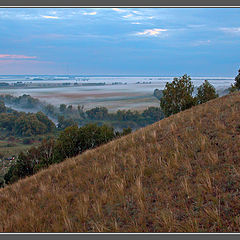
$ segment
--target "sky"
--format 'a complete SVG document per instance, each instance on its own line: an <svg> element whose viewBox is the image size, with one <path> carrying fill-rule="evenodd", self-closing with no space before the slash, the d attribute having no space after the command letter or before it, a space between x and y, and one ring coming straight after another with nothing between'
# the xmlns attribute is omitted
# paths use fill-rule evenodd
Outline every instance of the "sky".
<svg viewBox="0 0 240 240"><path fill-rule="evenodd" d="M216 76L235 77L240 66L240 8L0 8L0 75L7 74L50 74L107 75L140 75L163 76L181 76L186 73L191 76Z"/></svg>

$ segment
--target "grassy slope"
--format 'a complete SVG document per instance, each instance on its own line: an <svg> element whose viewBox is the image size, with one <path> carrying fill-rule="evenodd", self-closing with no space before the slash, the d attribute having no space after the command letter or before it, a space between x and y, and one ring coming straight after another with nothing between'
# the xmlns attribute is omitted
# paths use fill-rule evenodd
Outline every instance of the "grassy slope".
<svg viewBox="0 0 240 240"><path fill-rule="evenodd" d="M57 232L97 231L146 232L213 232L222 231L227 232L240 230L240 119L240 93L235 93L206 103L180 113L107 144L44 170L33 176L20 181L0 191L0 231Z"/></svg>

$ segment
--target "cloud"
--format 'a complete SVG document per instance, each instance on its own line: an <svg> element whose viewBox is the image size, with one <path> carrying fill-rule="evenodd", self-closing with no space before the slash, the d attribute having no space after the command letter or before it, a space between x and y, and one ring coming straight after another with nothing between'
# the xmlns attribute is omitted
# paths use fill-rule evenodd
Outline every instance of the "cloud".
<svg viewBox="0 0 240 240"><path fill-rule="evenodd" d="M20 64L47 64L45 63L49 64L53 64L55 62L49 61L45 61L31 60L25 61L27 60L19 59L0 59L0 65L5 65L14 64L16 66Z"/></svg>
<svg viewBox="0 0 240 240"><path fill-rule="evenodd" d="M153 29L147 29L141 32L138 32L134 35L143 36L158 36L162 34L162 32L165 32L169 30L165 29L161 29L155 28Z"/></svg>
<svg viewBox="0 0 240 240"><path fill-rule="evenodd" d="M189 28L201 28L207 26L203 24L190 24L186 26Z"/></svg>
<svg viewBox="0 0 240 240"><path fill-rule="evenodd" d="M130 24L135 24L138 25L142 23L138 22L133 22Z"/></svg>
<svg viewBox="0 0 240 240"><path fill-rule="evenodd" d="M221 31L228 33L239 34L240 32L240 27L230 27L228 28L220 28Z"/></svg>
<svg viewBox="0 0 240 240"><path fill-rule="evenodd" d="M20 55L6 54L0 54L0 58L9 59L33 59L38 58L36 56L32 56Z"/></svg>
<svg viewBox="0 0 240 240"><path fill-rule="evenodd" d="M123 16L123 18L129 18L133 16L133 14L130 14Z"/></svg>
<svg viewBox="0 0 240 240"><path fill-rule="evenodd" d="M195 42L191 45L195 46L198 46L207 45L211 44L211 40L200 40Z"/></svg>
<svg viewBox="0 0 240 240"><path fill-rule="evenodd" d="M84 12L83 15L96 15L98 13L96 12L88 12L90 13Z"/></svg>
<svg viewBox="0 0 240 240"><path fill-rule="evenodd" d="M57 16L41 16L42 18L51 19L59 19L59 17Z"/></svg>
<svg viewBox="0 0 240 240"><path fill-rule="evenodd" d="M126 12L126 10L118 8L112 8L112 10L120 13L123 12L121 13Z"/></svg>

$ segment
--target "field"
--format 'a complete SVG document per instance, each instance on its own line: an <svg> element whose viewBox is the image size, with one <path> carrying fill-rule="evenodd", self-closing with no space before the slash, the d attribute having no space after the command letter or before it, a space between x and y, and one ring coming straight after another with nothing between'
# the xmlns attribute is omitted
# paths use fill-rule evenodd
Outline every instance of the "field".
<svg viewBox="0 0 240 240"><path fill-rule="evenodd" d="M49 168L0 190L1 211L0 222L0 231L5 232L240 232L240 205L239 194L240 126L239 120L240 106L240 93L238 92L208 102L171 116L126 136L67 160L59 164L53 165Z"/></svg>
<svg viewBox="0 0 240 240"><path fill-rule="evenodd" d="M159 107L159 101L153 96L154 88L163 89L166 83L172 81L173 77L89 77L88 81L82 81L74 80L73 77L69 77L69 80L53 80L53 76L49 76L49 79L41 80L26 80L23 75L22 77L5 79L0 80L0 82L6 82L10 84L13 84L20 80L27 85L20 87L12 87L13 85L9 87L0 89L0 94L11 94L15 96L19 96L24 94L28 94L43 101L59 106L62 103L75 105L83 105L86 110L100 106L105 106L111 111L115 111L119 109L142 110L150 106ZM229 87L233 81L233 78L215 78L208 78L210 83L211 83L215 86L217 90L221 91ZM206 78L193 78L193 83L195 87L198 87ZM81 84L95 84L101 83L106 85L99 86L83 85ZM68 86L63 85L68 83Z"/></svg>

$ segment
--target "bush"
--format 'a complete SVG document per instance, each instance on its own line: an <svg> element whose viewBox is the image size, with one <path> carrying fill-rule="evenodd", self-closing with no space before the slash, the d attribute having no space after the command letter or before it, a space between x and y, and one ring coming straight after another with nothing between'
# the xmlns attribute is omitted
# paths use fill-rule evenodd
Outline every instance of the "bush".
<svg viewBox="0 0 240 240"><path fill-rule="evenodd" d="M4 179L1 175L0 180L0 188L4 187Z"/></svg>
<svg viewBox="0 0 240 240"><path fill-rule="evenodd" d="M240 89L240 69L237 71L239 72L237 76L235 78L235 83L231 85L231 87L229 89L230 92L239 91Z"/></svg>
<svg viewBox="0 0 240 240"><path fill-rule="evenodd" d="M17 145L13 143L9 143L5 145L7 146L5 147L15 147Z"/></svg>
<svg viewBox="0 0 240 240"><path fill-rule="evenodd" d="M32 144L34 141L32 138L26 138L24 139L23 140L23 144L28 145Z"/></svg>
<svg viewBox="0 0 240 240"><path fill-rule="evenodd" d="M218 97L218 94L217 94L215 89L206 79L205 82L197 89L198 91L196 98L197 99L197 103L200 104L204 103L210 100Z"/></svg>

